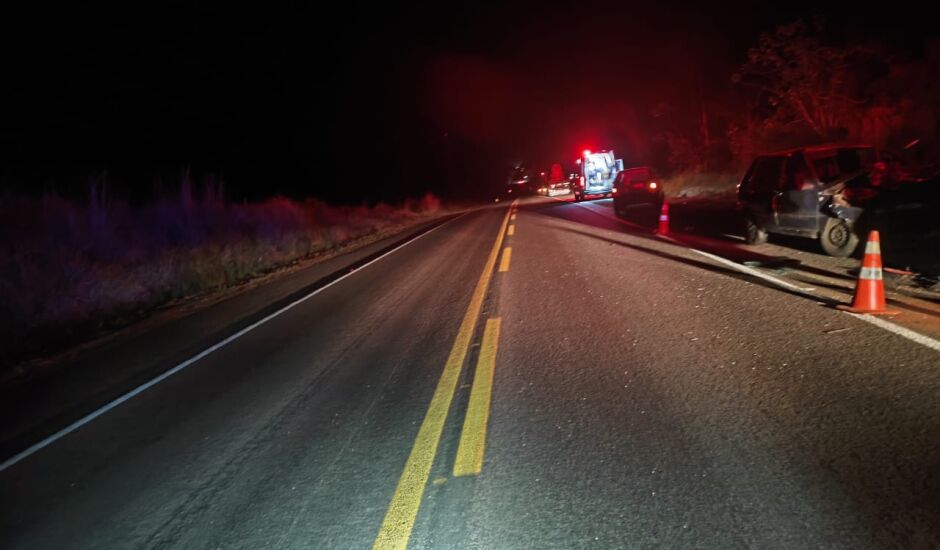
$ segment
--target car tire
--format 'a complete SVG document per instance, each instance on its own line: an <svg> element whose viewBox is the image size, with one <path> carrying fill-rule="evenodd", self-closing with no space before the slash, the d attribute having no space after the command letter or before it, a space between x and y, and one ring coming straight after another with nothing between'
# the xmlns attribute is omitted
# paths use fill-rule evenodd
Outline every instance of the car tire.
<svg viewBox="0 0 940 550"><path fill-rule="evenodd" d="M859 239L857 234L853 225L845 220L834 218L829 218L826 223L819 237L821 247L826 254L833 257L847 257L853 254L858 247L859 243Z"/></svg>
<svg viewBox="0 0 940 550"><path fill-rule="evenodd" d="M768 238L768 233L753 220L749 218L745 218L745 240L747 244L753 245L757 245L766 243Z"/></svg>

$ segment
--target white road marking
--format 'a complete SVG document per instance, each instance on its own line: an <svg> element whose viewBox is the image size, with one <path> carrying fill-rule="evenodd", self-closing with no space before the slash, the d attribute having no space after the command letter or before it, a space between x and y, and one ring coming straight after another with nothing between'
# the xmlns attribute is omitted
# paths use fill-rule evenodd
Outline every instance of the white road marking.
<svg viewBox="0 0 940 550"><path fill-rule="evenodd" d="M440 228L470 213L465 212L399 245L357 268L322 286L231 335L156 377L119 397L4 461L0 466L1 472L94 420L156 385L249 332L302 303L339 282Z"/></svg>
<svg viewBox="0 0 940 550"><path fill-rule="evenodd" d="M925 346L936 351L940 351L940 341L875 316L845 312L850 315L866 322ZM722 257L693 248L688 249L692 251L742 272L765 280L781 287L818 297L814 288L798 286L750 267L732 261ZM622 222L619 218L612 217L604 213L579 203L572 203L598 215ZM682 244L668 237L662 237L667 241L683 247Z"/></svg>
<svg viewBox="0 0 940 550"><path fill-rule="evenodd" d="M640 225L624 220L614 215L610 215L609 213L592 208L587 204L573 202L574 205L585 209L595 214L634 229L642 230L647 229ZM567 201L559 200L559 202L569 202Z"/></svg>
<svg viewBox="0 0 940 550"><path fill-rule="evenodd" d="M693 248L688 249L692 251L740 271L744 273L770 282L781 287L801 292L813 292L815 288L803 287L797 286L783 280L760 271L754 268L749 267L716 255Z"/></svg>
<svg viewBox="0 0 940 550"><path fill-rule="evenodd" d="M851 316L903 337L939 352L940 352L940 341L911 330L886 320L870 315L845 312Z"/></svg>
<svg viewBox="0 0 940 550"><path fill-rule="evenodd" d="M861 320L925 346L936 351L940 351L940 341L878 317L870 315L844 312ZM813 288L801 288L752 268L738 264L726 259L692 248L693 251L757 277L767 280L781 286L816 296Z"/></svg>
<svg viewBox="0 0 940 550"><path fill-rule="evenodd" d="M781 287L800 292L813 292L815 288L801 287L793 284L755 269L713 254L689 247L669 237L665 237L661 236L664 240L685 248L744 273L770 282ZM603 217L628 225L635 226L635 225L597 210L586 205L578 203L574 204Z"/></svg>
<svg viewBox="0 0 940 550"><path fill-rule="evenodd" d="M875 316L845 312L850 315L861 320L925 346L936 351L940 351L940 341ZM814 288L798 286L750 267L740 264L719 256L693 248L688 249L723 264L745 273L768 281L781 287L818 297ZM606 217L610 217L604 213L578 203L573 203L597 214ZM682 244L666 236L664 239L682 247Z"/></svg>

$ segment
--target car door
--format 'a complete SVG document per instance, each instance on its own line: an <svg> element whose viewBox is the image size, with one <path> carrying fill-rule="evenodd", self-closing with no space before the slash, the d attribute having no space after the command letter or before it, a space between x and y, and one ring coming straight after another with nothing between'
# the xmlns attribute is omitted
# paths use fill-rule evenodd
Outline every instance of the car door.
<svg viewBox="0 0 940 550"><path fill-rule="evenodd" d="M775 208L784 167L786 160L786 156L766 156L756 158L742 181L739 193L739 198L744 209L744 213L754 221L757 225L766 230L775 230L778 224Z"/></svg>
<svg viewBox="0 0 940 550"><path fill-rule="evenodd" d="M819 189L805 158L801 152L796 152L786 158L783 175L776 193L772 202L772 209L776 216L776 222L781 230L788 232L801 233L815 233L819 226Z"/></svg>

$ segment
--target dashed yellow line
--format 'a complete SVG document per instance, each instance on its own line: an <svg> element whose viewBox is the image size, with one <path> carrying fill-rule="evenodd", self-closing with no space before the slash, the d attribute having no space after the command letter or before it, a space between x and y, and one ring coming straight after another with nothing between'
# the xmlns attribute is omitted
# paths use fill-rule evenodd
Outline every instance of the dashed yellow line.
<svg viewBox="0 0 940 550"><path fill-rule="evenodd" d="M506 246L503 252L499 268L499 272L507 272L509 269L512 251L511 247Z"/></svg>
<svg viewBox="0 0 940 550"><path fill-rule="evenodd" d="M492 394L493 382L500 327L500 318L491 318L486 323L466 415L459 443L453 472L454 476L478 475L482 470L486 441L487 430Z"/></svg>
<svg viewBox="0 0 940 550"><path fill-rule="evenodd" d="M508 210L473 293L428 409L420 428L373 546L374 549L406 549L436 454L446 419L479 315L501 246L510 215Z"/></svg>
<svg viewBox="0 0 940 550"><path fill-rule="evenodd" d="M514 213L510 216L510 220L513 221L517 220L516 219L516 214Z"/></svg>
<svg viewBox="0 0 940 550"><path fill-rule="evenodd" d="M515 225L510 225L508 228L507 235L509 236L513 236L515 231Z"/></svg>

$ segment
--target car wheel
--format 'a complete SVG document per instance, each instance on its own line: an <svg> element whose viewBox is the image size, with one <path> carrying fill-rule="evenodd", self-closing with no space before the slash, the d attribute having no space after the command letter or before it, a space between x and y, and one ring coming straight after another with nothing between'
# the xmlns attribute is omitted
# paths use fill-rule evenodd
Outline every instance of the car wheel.
<svg viewBox="0 0 940 550"><path fill-rule="evenodd" d="M768 236L767 232L763 229L753 220L749 218L745 218L745 239L748 244L756 245L766 243Z"/></svg>
<svg viewBox="0 0 940 550"><path fill-rule="evenodd" d="M829 218L826 223L820 236L820 243L824 252L830 256L837 257L848 257L855 251L859 243L859 239L852 224L844 220L836 218Z"/></svg>

